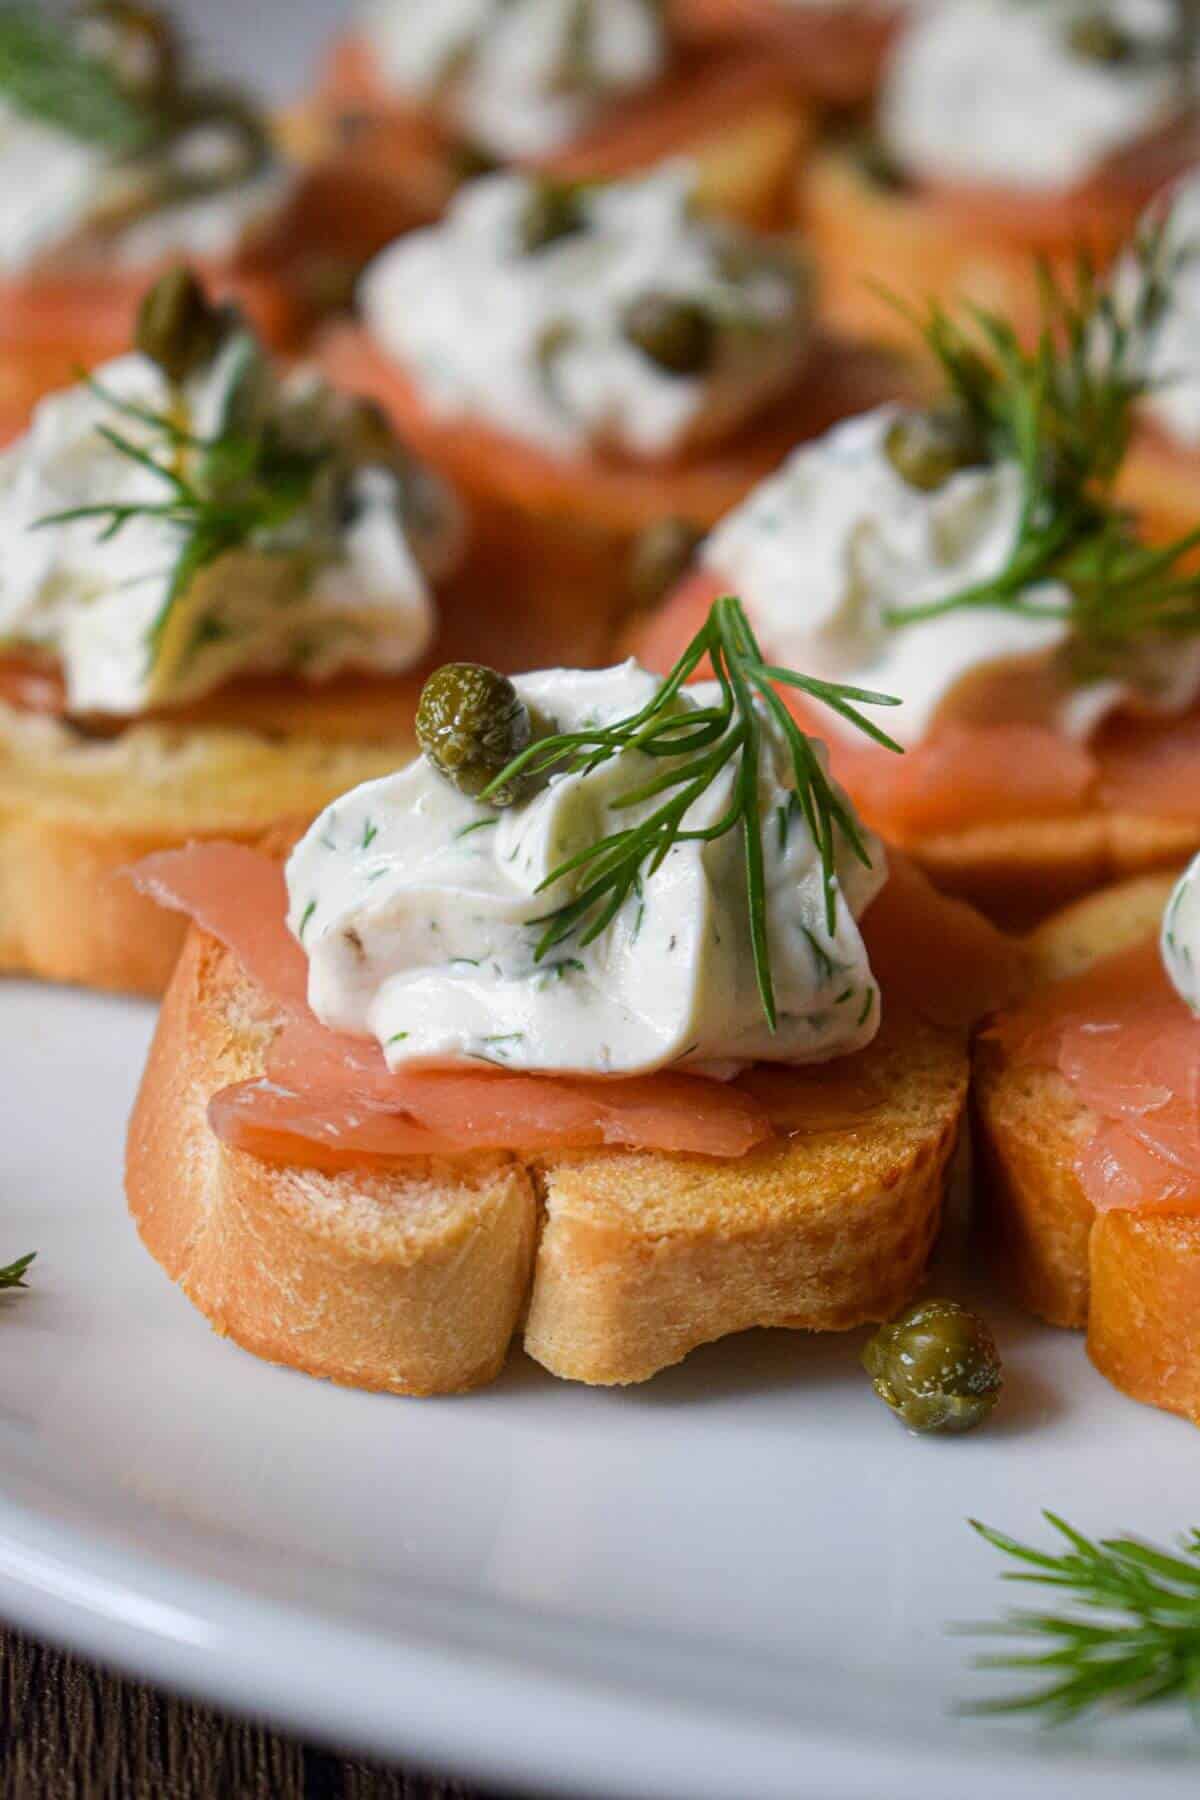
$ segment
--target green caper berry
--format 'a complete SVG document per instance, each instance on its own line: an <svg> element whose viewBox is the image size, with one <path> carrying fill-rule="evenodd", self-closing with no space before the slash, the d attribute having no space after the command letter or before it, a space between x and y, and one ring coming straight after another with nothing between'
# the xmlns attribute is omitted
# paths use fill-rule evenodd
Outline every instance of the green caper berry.
<svg viewBox="0 0 1200 1800"><path fill-rule="evenodd" d="M583 229L586 222L578 191L570 186L550 180L542 180L532 188L522 208L518 223L518 235L521 246L526 254L534 254Z"/></svg>
<svg viewBox="0 0 1200 1800"><path fill-rule="evenodd" d="M863 1351L863 1364L878 1394L910 1430L917 1433L962 1432L978 1426L990 1415L1002 1387L1001 1362L991 1330L980 1316L953 1300L932 1299L914 1304L891 1323L881 1327Z"/></svg>
<svg viewBox="0 0 1200 1800"><path fill-rule="evenodd" d="M212 359L229 329L229 315L209 302L200 283L187 265L179 264L168 270L145 294L139 310L135 332L136 348L159 365L170 381L178 384Z"/></svg>
<svg viewBox="0 0 1200 1800"><path fill-rule="evenodd" d="M936 409L924 412L914 411L901 413L889 427L884 440L884 452L895 470L908 485L925 492L938 490L956 473L982 463L986 458L985 448L974 424L965 412L952 409Z"/></svg>
<svg viewBox="0 0 1200 1800"><path fill-rule="evenodd" d="M643 529L635 542L630 564L630 585L635 605L646 610L661 601L681 580L694 558L704 534L688 520L669 516Z"/></svg>
<svg viewBox="0 0 1200 1800"><path fill-rule="evenodd" d="M711 367L716 352L717 332L712 314L697 302L662 292L650 291L632 301L625 311L623 327L626 338L661 369L670 374L685 376L702 374Z"/></svg>
<svg viewBox="0 0 1200 1800"><path fill-rule="evenodd" d="M417 739L424 754L437 771L465 794L477 798L530 742L532 728L528 709L507 677L480 664L452 663L437 669L428 679L421 694L416 721ZM487 797L489 805L508 807L518 800L523 783L509 783Z"/></svg>
<svg viewBox="0 0 1200 1800"><path fill-rule="evenodd" d="M1077 16L1068 22L1066 30L1066 43L1071 52L1085 61L1112 66L1128 63L1134 59L1137 47L1133 39L1115 20L1101 12L1089 12Z"/></svg>

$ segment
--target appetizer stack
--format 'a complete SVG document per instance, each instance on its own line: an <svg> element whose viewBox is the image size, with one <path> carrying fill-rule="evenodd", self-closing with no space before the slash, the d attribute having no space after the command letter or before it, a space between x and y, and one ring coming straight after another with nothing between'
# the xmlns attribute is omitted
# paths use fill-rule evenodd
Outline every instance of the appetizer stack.
<svg viewBox="0 0 1200 1800"><path fill-rule="evenodd" d="M1159 0L927 0L909 5L697 0L368 0L300 104L279 124L195 74L156 11L106 2L61 15L0 5L0 328L0 836L0 967L166 998L129 1132L128 1201L148 1249L220 1331L259 1354L344 1383L411 1394L453 1393L493 1378L515 1340L553 1374L596 1384L642 1381L704 1342L757 1324L825 1331L886 1324L867 1361L881 1396L916 1428L966 1429L992 1410L1000 1375L988 1329L951 1299L917 1300L966 1120L980 1144L981 1263L1007 1266L1032 1311L1087 1332L1096 1364L1126 1392L1200 1420L1200 1133L1196 1113L1200 999L1200 151L1190 10Z"/></svg>

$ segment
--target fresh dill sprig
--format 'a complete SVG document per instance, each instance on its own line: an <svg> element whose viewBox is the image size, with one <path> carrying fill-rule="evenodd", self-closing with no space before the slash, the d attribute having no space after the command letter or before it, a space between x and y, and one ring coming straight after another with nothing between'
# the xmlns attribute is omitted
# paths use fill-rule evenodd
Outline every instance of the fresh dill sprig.
<svg viewBox="0 0 1200 1800"><path fill-rule="evenodd" d="M139 423L147 440L141 444L115 425L99 425L97 434L116 452L143 467L163 485L162 499L89 504L57 511L35 520L34 530L92 520L99 526L99 542L111 541L135 519L155 519L180 534L180 547L165 600L149 636L152 654L160 642L173 604L199 572L229 551L249 545L265 553L295 550L286 529L310 498L317 475L334 452L304 449L288 443L273 420L264 418L255 429L224 428L205 439L189 434L170 413L138 405L113 393L94 377L82 376L95 395L117 415ZM258 357L257 347L248 335L244 338L245 356Z"/></svg>
<svg viewBox="0 0 1200 1800"><path fill-rule="evenodd" d="M542 737L513 760L480 795L482 799L521 779L557 773L589 772L627 750L667 762L665 769L612 802L616 808L634 807L663 795L662 804L636 826L612 833L563 861L539 884L539 893L569 875L582 873L585 881L573 899L533 923L545 926L534 953L536 961L577 933L585 946L604 932L646 875L652 876L678 842L717 840L738 827L743 833L750 937L758 988L770 1029L776 1029L776 1011L768 942L759 762L764 708L777 722L790 752L797 800L821 859L828 928L833 932L836 916L836 853L839 834L862 864L870 867L870 857L855 815L831 784L809 738L797 727L777 689L792 687L825 704L886 748L898 752L899 746L857 710L858 705L897 705L893 697L810 678L765 662L740 601L727 595L715 601L705 622L647 706L617 723ZM733 796L722 817L705 829L685 829L687 814L731 762L736 766ZM715 705L687 707L677 704L681 689L706 658L721 692Z"/></svg>
<svg viewBox="0 0 1200 1800"><path fill-rule="evenodd" d="M1036 1646L1027 1653L1008 1652L976 1658L977 1669L1027 1672L1042 1679L1041 1684L1010 1698L997 1699L970 1709L976 1713L1037 1713L1051 1723L1066 1723L1094 1709L1120 1710L1172 1699L1186 1700L1200 1725L1200 1529L1193 1529L1175 1556L1127 1537L1092 1541L1052 1512L1044 1516L1069 1546L1062 1553L1043 1552L973 1520L972 1527L991 1545L1021 1564L1003 1577L1057 1590L1074 1603L1074 1611L1018 1611L997 1624L967 1628L987 1635L1026 1638Z"/></svg>
<svg viewBox="0 0 1200 1800"><path fill-rule="evenodd" d="M1128 449L1137 403L1149 390L1148 359L1172 282L1190 249L1172 245L1162 224L1144 231L1135 245L1124 281L1101 284L1087 259L1079 259L1073 281L1057 281L1045 266L1040 269L1041 325L1035 344L1027 348L1006 318L974 306L955 317L937 301L910 317L940 368L949 399L969 423L985 462L1015 461L1021 474L1021 509L1009 557L995 575L936 601L891 607L884 617L897 628L963 609L1001 608L1037 617L1063 617L1083 645L1117 648L1149 633L1186 634L1200 630L1200 574L1183 566L1200 541L1200 527L1153 551L1140 543L1127 515L1115 503L1112 489ZM1035 590L1051 582L1066 590L1056 599Z"/></svg>
<svg viewBox="0 0 1200 1800"><path fill-rule="evenodd" d="M68 31L40 8L23 5L0 6L0 97L19 111L84 142L105 148L118 155L133 155L146 148L159 134L160 124L151 110L131 100L105 65L83 53L72 40Z"/></svg>
<svg viewBox="0 0 1200 1800"><path fill-rule="evenodd" d="M34 1261L37 1253L32 1252L7 1265L0 1268L0 1291L28 1287L24 1277Z"/></svg>

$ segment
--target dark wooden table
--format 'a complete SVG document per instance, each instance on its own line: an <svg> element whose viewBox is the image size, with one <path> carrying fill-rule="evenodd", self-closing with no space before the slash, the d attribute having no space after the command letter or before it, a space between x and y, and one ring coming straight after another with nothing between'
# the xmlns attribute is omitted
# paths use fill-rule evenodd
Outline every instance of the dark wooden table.
<svg viewBox="0 0 1200 1800"><path fill-rule="evenodd" d="M7 1800L483 1800L457 1783L434 1781L300 1744L265 1727L237 1721L131 1681L116 1678L84 1662L5 1631L0 1634L0 1794Z"/></svg>

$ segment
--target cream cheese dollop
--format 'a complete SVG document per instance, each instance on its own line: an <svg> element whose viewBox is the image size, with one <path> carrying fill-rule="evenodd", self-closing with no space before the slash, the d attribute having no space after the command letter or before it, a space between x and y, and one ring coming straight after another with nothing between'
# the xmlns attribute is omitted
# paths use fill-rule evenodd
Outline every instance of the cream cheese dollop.
<svg viewBox="0 0 1200 1800"><path fill-rule="evenodd" d="M128 715L198 697L234 674L286 670L316 680L346 669L397 671L413 665L429 644L435 614L428 580L456 550L461 521L446 495L445 534L411 542L392 477L369 465L350 474L335 517L297 513L286 540L260 547L252 540L209 561L175 592L176 572L187 542L186 527L152 512L172 496L166 477L115 447L102 433L113 429L160 464L172 459L170 443L138 413L168 415L199 442L217 435L247 353L247 334L236 331L223 351L180 389L173 389L155 363L135 352L103 366L93 379L41 401L28 431L0 455L0 644L57 658L65 680L68 711ZM291 406L309 429L340 402L303 370L279 383L263 358L258 366L259 404ZM113 505L135 509L115 532L93 516L43 524L54 515Z"/></svg>
<svg viewBox="0 0 1200 1800"><path fill-rule="evenodd" d="M658 801L618 809L614 803L663 769L662 761L628 750L588 773L561 774L509 809L497 811L460 793L422 757L395 775L364 784L328 808L296 848L287 866L290 927L308 954L310 1005L324 1024L378 1039L390 1067L474 1060L514 1069L628 1076L674 1065L716 1067L725 1075L753 1059L810 1064L863 1047L877 1031L881 1004L857 922L886 879L885 852L865 829L869 868L838 843L834 931L827 930L820 855L793 795L791 758L772 716L763 713L759 779L771 965L780 1017L773 1035L763 1015L749 946L742 828L709 842L680 841L591 945L573 935L538 960L539 918L572 897L578 877L565 877L543 892L538 886L567 856L644 816ZM536 720L565 731L628 717L652 699L661 682L632 661L601 671L553 670L516 678L515 686ZM730 804L733 761L687 814L687 826L697 830L717 820ZM684 709L713 703L716 684L699 684L679 696Z"/></svg>
<svg viewBox="0 0 1200 1800"><path fill-rule="evenodd" d="M1161 955L1168 977L1181 998L1193 1013L1200 1015L1200 855L1191 861L1174 888L1164 912L1160 938Z"/></svg>
<svg viewBox="0 0 1200 1800"><path fill-rule="evenodd" d="M279 164L269 163L249 179L164 205L139 205L137 164L120 164L101 148L30 117L0 99L0 278L17 278L34 273L61 273L98 267L128 269L151 267L174 256L223 261L278 215L292 188L292 179Z"/></svg>
<svg viewBox="0 0 1200 1800"><path fill-rule="evenodd" d="M1186 709L1200 693L1200 644L1149 638L1105 664L1093 652L1085 670L1074 656L1070 621L1056 614L1071 601L1066 587L1050 581L1025 590L1022 599L1041 609L1041 617L997 605L957 608L923 619L894 623L895 610L929 606L994 579L1007 564L1018 533L1024 484L1016 462L1004 461L959 470L932 491L913 486L900 475L887 452L888 432L903 410L888 405L847 421L799 450L719 525L704 544L703 561L728 591L737 592L775 660L817 676L885 692L901 703L885 717L886 731L909 748L947 717L972 718L976 677L1012 672L1008 716L1049 726L1074 739L1088 738L1114 710L1166 715ZM829 730L848 735L855 729L831 716Z"/></svg>
<svg viewBox="0 0 1200 1800"><path fill-rule="evenodd" d="M372 0L360 10L360 28L384 81L399 94L425 104L436 101L447 107L464 134L497 157L518 159L548 154L574 140L613 102L653 84L666 70L670 48L658 0Z"/></svg>
<svg viewBox="0 0 1200 1800"><path fill-rule="evenodd" d="M820 677L881 690L902 701L884 720L888 732L908 747L926 735L942 702L964 676L984 663L1053 652L1067 637L1061 620L1032 618L1000 609L952 611L938 618L899 627L887 623L888 609L933 603L993 576L1005 565L1016 534L1021 506L1021 475L1015 463L962 470L933 492L914 487L901 477L885 451L888 432L900 409L886 406L841 424L794 455L716 528L704 546L703 561L742 600L775 659ZM1064 599L1063 589L1048 589L1046 600Z"/></svg>
<svg viewBox="0 0 1200 1800"><path fill-rule="evenodd" d="M490 177L465 189L441 225L405 236L368 269L360 294L367 325L376 342L415 379L429 408L443 417L473 417L564 456L603 447L652 458L724 436L788 385L806 358L811 299L801 266L750 233L697 213L694 169L678 162L638 180L580 192L580 227L531 252L522 241L522 222L538 191L534 180L514 173ZM661 367L627 335L628 309L648 294L696 304L711 318L714 337L711 361L700 373L680 374Z"/></svg>
<svg viewBox="0 0 1200 1800"><path fill-rule="evenodd" d="M1131 39L1135 53L1125 62L1089 58L1071 47L1070 28L1092 10L1065 0L947 0L919 15L905 29L890 60L880 100L879 124L884 143L903 169L920 179L1041 191L1067 189L1087 179L1104 161L1171 119L1194 93L1194 70L1185 69L1178 45L1178 19L1172 0L1113 0L1094 11Z"/></svg>

